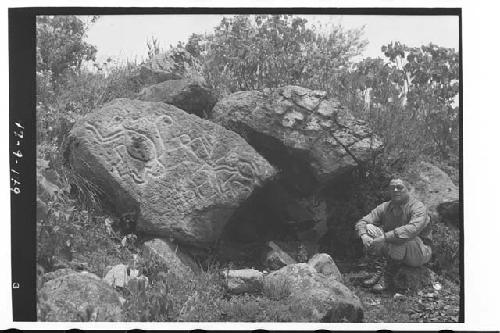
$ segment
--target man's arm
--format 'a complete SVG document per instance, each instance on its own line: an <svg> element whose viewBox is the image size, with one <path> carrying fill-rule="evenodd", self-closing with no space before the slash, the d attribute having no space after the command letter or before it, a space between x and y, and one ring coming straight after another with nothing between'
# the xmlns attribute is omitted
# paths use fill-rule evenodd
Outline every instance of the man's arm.
<svg viewBox="0 0 500 333"><path fill-rule="evenodd" d="M429 218L427 213L427 209L423 203L416 201L418 202L413 203L410 209L410 220L407 224L390 231L385 234L386 241L391 242L397 242L403 240L403 241L414 238L419 235L422 230L426 227L429 222Z"/></svg>
<svg viewBox="0 0 500 333"><path fill-rule="evenodd" d="M387 203L388 202L384 202L371 211L368 215L364 216L360 221L355 224L355 229L360 237L367 233L366 229L366 225L368 224L372 224L378 226L379 226L382 220L382 217L386 207Z"/></svg>

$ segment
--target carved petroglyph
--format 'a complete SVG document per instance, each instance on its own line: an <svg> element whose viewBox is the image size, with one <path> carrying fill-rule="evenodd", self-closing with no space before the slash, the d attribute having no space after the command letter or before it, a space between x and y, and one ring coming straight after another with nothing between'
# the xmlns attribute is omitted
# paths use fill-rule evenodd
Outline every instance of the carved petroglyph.
<svg viewBox="0 0 500 333"><path fill-rule="evenodd" d="M97 145L104 147L110 154L105 158L111 166L111 170L122 179L131 179L136 185L146 185L150 179L159 179L169 172L181 168L186 168L192 171L192 177L186 181L189 190L198 198L210 199L216 196L238 197L238 193L250 193L254 184L254 179L257 167L252 161L244 160L234 152L226 152L219 157L215 150L216 138L210 134L193 137L186 133L171 133L168 128L175 123L171 116L165 115L157 118L153 122L142 117L133 117L117 124L105 133L96 126L88 122L84 125Z"/></svg>
<svg viewBox="0 0 500 333"><path fill-rule="evenodd" d="M158 157L161 148L158 132L154 137L150 130L155 126L150 124L139 118L134 123L126 122L119 126L113 126L113 130L107 134L103 134L101 130L89 122L85 123L84 128L89 132L93 134L94 144L99 145L111 154L105 158L111 166L111 171L116 173L124 179L128 178L137 184L142 185L147 183L148 177L153 178L157 178L164 174L164 166L159 162ZM114 117L119 119L121 122L121 117ZM157 129L152 131L157 132Z"/></svg>
<svg viewBox="0 0 500 333"><path fill-rule="evenodd" d="M276 174L276 170L240 136L214 123L197 117L168 104L124 99L117 99L81 119L72 129L68 158L74 170L83 176L95 181L114 206L118 209L133 207L138 213L137 231L164 237L174 237L180 242L196 246L205 246L217 239L232 213L254 190Z"/></svg>

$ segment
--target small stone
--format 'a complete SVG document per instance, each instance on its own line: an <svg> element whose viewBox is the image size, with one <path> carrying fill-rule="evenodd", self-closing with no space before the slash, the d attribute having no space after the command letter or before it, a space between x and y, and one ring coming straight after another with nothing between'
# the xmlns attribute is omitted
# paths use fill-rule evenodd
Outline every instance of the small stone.
<svg viewBox="0 0 500 333"><path fill-rule="evenodd" d="M264 263L266 266L272 270L276 270L288 265L297 263L290 255L285 252L274 242L270 241L267 245L270 249L270 251L266 253Z"/></svg>
<svg viewBox="0 0 500 333"><path fill-rule="evenodd" d="M334 261L331 256L325 253L318 253L313 256L308 262L310 266L314 267L317 272L323 274L327 276L332 276L339 281L343 280L342 276Z"/></svg>
<svg viewBox="0 0 500 333"><path fill-rule="evenodd" d="M128 266L121 264L114 266L105 276L103 280L105 282L109 285L113 287L118 287L123 288L127 283L129 279L129 276L127 270L128 270Z"/></svg>
<svg viewBox="0 0 500 333"><path fill-rule="evenodd" d="M396 300L402 300L406 297L405 296L399 293L395 293L393 297L395 301Z"/></svg>
<svg viewBox="0 0 500 333"><path fill-rule="evenodd" d="M228 291L233 294L239 294L246 293L257 292L261 290L263 286L263 273L257 270L253 269L243 269L241 270L228 270L222 272L226 280L227 284Z"/></svg>

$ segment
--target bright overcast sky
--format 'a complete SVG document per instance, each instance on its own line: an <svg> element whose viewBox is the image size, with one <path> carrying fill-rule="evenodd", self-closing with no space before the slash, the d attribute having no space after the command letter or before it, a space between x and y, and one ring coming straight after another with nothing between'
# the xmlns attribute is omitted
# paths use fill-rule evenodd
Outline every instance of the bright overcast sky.
<svg viewBox="0 0 500 333"><path fill-rule="evenodd" d="M185 42L192 33L198 33L211 32L215 26L219 23L223 16L219 15L113 15L111 16L101 16L97 22L91 26L88 32L88 42L96 46L98 50L98 62L110 57L119 61L132 60L136 59L140 62L147 54L146 41L153 36L158 39L161 48L168 49L169 45L176 45L179 40ZM388 44L392 41L399 41L409 46L421 46L431 42L441 46L458 49L459 43L459 35L458 16L400 16L334 15L302 15L311 23L320 23L324 26L330 24L340 24L345 28L357 28L365 25L364 38L370 41L362 57L375 57L382 56L380 49L382 45Z"/></svg>

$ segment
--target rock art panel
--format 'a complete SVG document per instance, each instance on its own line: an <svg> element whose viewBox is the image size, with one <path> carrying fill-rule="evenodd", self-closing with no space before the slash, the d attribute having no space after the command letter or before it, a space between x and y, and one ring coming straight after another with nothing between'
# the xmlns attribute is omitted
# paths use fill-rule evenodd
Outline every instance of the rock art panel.
<svg viewBox="0 0 500 333"><path fill-rule="evenodd" d="M213 110L213 120L240 134L272 163L289 170L298 165L305 164L317 180L323 181L368 160L382 149L382 142L368 127L363 121L356 118L334 98L328 98L325 91L315 91L295 86L287 86L273 90L237 92L218 102Z"/></svg>
<svg viewBox="0 0 500 333"><path fill-rule="evenodd" d="M75 125L70 134L67 156L74 169L97 185L121 213L135 213L138 231L162 237L172 237L181 242L197 246L203 246L217 239L223 227L237 206L250 195L255 188L260 186L275 175L275 169L237 134L227 130L218 125L189 114L171 105L125 99L116 99L82 119Z"/></svg>

